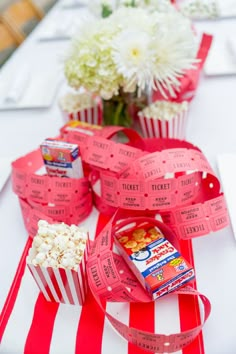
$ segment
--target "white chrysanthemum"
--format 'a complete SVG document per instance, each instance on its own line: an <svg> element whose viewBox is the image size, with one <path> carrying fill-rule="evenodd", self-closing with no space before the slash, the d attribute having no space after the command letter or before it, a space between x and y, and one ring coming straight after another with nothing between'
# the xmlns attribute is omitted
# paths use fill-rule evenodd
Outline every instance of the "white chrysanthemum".
<svg viewBox="0 0 236 354"><path fill-rule="evenodd" d="M152 38L146 32L138 30L129 29L123 31L116 36L114 38L112 45L113 48L112 55L118 71L124 77L127 91L132 91L136 85L142 90L144 89L147 84L152 83L153 74L153 62L152 58L154 53L152 48L153 46Z"/></svg>
<svg viewBox="0 0 236 354"><path fill-rule="evenodd" d="M196 44L190 21L185 18L172 7L171 11L150 13L140 8L121 8L106 19L101 19L87 24L78 39L74 42L72 50L65 64L65 74L70 85L78 90L81 86L89 91L108 99L117 94L121 88L129 92L134 92L137 88L141 90L148 86L159 90L164 94L168 91L172 96L179 83L179 79L186 69L193 68L194 59L196 55Z"/></svg>
<svg viewBox="0 0 236 354"><path fill-rule="evenodd" d="M195 38L189 20L183 17L182 15L175 11L164 15L162 14L155 14L157 31L156 30L155 51L154 58L155 56L154 75L157 89L159 89L165 96L164 89L174 96L174 92L173 88L178 88L179 84L179 77L183 75L184 70L194 68L194 65L197 47Z"/></svg>

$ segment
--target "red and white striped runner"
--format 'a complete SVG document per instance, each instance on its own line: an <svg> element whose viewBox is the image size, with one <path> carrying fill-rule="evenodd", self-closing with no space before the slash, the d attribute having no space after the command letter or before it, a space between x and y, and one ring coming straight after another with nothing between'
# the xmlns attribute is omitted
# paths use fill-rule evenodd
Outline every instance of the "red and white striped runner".
<svg viewBox="0 0 236 354"><path fill-rule="evenodd" d="M49 302L45 301L43 295L39 293L38 288L29 270L25 265L26 256L32 240L28 239L7 299L0 318L0 329L1 353L34 354L57 354L62 353L71 354L75 353L80 354L145 354L146 352L127 342L115 332L94 299L89 291L84 307ZM109 313L130 326L136 326L147 331L155 331L159 333L174 333L194 327L200 322L198 298L181 295L168 297L164 297L155 302L143 304L135 303L108 303L104 305ZM95 209L83 225L89 226L90 234L98 234L108 221L108 217L97 213ZM199 335L192 344L176 354L204 354L203 335ZM191 241L185 241L181 243L182 254L193 264L193 257Z"/></svg>

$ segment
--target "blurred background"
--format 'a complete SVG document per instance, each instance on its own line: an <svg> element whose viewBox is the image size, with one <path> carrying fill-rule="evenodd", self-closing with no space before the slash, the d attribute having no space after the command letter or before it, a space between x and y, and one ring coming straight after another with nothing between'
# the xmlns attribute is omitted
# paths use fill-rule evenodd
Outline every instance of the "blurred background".
<svg viewBox="0 0 236 354"><path fill-rule="evenodd" d="M24 40L28 36L41 20L57 1L58 0L1 0L0 3L0 67L4 64L14 51Z"/></svg>

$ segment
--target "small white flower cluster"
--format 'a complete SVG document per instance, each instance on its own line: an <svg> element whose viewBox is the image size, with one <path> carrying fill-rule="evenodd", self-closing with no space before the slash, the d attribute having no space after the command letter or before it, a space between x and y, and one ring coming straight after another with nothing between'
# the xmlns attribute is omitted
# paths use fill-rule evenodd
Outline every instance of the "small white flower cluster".
<svg viewBox="0 0 236 354"><path fill-rule="evenodd" d="M160 11L168 10L171 6L170 0L122 0L118 1L118 6L129 6L145 8L153 11L157 10L158 11L162 10Z"/></svg>
<svg viewBox="0 0 236 354"><path fill-rule="evenodd" d="M220 13L219 12L218 4L216 0L193 0L189 1L185 1L181 4L180 5L180 12L184 15L190 18L195 19L203 19L210 18L208 19L214 18L212 19L219 17Z"/></svg>
<svg viewBox="0 0 236 354"><path fill-rule="evenodd" d="M63 223L57 224L48 224L47 221L41 220L38 223L38 231L33 240L32 246L27 257L27 263L36 266L59 268L78 270L78 266L82 260L88 239L87 232L84 230L74 225L69 226Z"/></svg>
<svg viewBox="0 0 236 354"><path fill-rule="evenodd" d="M183 103L178 103L166 101L156 101L142 110L139 114L141 116L145 116L143 117L150 118L164 120L169 120L173 118L175 116L179 114L188 110L188 102L186 101L181 102Z"/></svg>
<svg viewBox="0 0 236 354"><path fill-rule="evenodd" d="M60 99L59 104L62 110L67 112L69 113L73 113L86 109L90 108L94 106L96 101L92 95L88 93L83 93L79 94L73 93L68 93Z"/></svg>
<svg viewBox="0 0 236 354"><path fill-rule="evenodd" d="M102 10L105 6L110 12L110 13L114 12L116 10L121 7L134 7L145 8L151 11L157 10L158 11L163 11L168 10L171 6L170 0L94 0L88 2L88 6L91 12L97 16L97 17L101 17L102 15Z"/></svg>

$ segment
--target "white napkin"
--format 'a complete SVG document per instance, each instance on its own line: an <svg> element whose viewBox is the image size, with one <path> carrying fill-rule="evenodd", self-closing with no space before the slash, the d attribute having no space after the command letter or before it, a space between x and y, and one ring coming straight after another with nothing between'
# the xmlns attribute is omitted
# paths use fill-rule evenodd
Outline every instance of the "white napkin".
<svg viewBox="0 0 236 354"><path fill-rule="evenodd" d="M62 3L61 7L65 9L69 9L83 6L86 6L88 1L78 0L64 0Z"/></svg>
<svg viewBox="0 0 236 354"><path fill-rule="evenodd" d="M236 65L236 41L235 37L231 36L230 36L227 41L228 46L230 54L232 55L233 59L235 62Z"/></svg>
<svg viewBox="0 0 236 354"><path fill-rule="evenodd" d="M222 154L217 157L218 168L220 175L221 182L225 196L231 221L232 227L234 233L235 239L236 237L236 154Z"/></svg>
<svg viewBox="0 0 236 354"><path fill-rule="evenodd" d="M219 14L220 17L234 17L236 14L236 0L218 0L216 1Z"/></svg>
<svg viewBox="0 0 236 354"><path fill-rule="evenodd" d="M12 84L11 83L9 87L5 97L5 102L8 103L17 103L21 98L26 90L29 83L30 77L29 72L27 68L23 68L16 72L15 77Z"/></svg>
<svg viewBox="0 0 236 354"><path fill-rule="evenodd" d="M58 23L57 21L54 31L55 29L55 34L58 35L63 35L67 34L70 28L72 20L70 19L72 18L65 17L62 21L58 19Z"/></svg>
<svg viewBox="0 0 236 354"><path fill-rule="evenodd" d="M204 66L204 71L207 75L211 76L220 75L229 75L236 74L236 41L231 36L219 35L219 34L214 36L213 42ZM232 33L234 33L234 29L233 31Z"/></svg>

